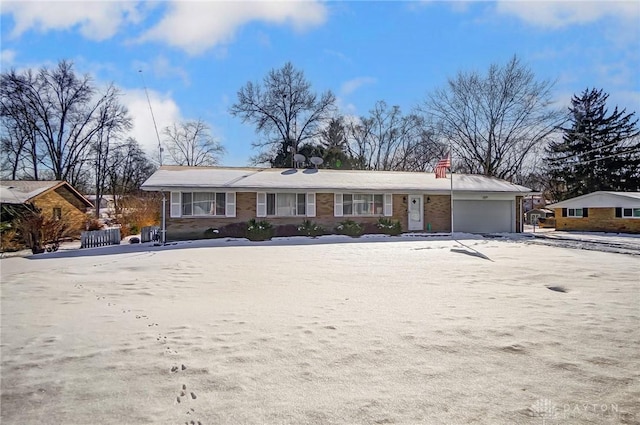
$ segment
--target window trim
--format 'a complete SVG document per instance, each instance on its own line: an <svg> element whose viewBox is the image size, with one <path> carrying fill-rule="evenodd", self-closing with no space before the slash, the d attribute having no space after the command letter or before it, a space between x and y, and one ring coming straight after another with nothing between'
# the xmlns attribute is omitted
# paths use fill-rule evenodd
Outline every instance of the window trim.
<svg viewBox="0 0 640 425"><path fill-rule="evenodd" d="M582 218L584 217L583 212L584 211L583 208L567 208L567 217L570 218ZM579 216L577 212L579 209L580 211ZM573 210L573 215L572 213Z"/></svg>
<svg viewBox="0 0 640 425"><path fill-rule="evenodd" d="M236 192L216 191L170 191L170 218L212 218L235 217L236 201ZM204 193L213 194L213 198L216 205L215 214L193 214L193 198L195 193ZM192 210L191 214L183 214L183 204L184 194L190 194ZM217 203L217 196L224 193L225 202L223 207L220 207ZM217 214L219 208L225 212L221 214Z"/></svg>
<svg viewBox="0 0 640 425"><path fill-rule="evenodd" d="M355 217L359 218L376 217L389 217L393 215L393 193L369 192L346 192L344 193L334 193L334 217ZM382 196L382 209L380 213L366 214L354 214L353 201L353 197L357 195L368 195L373 196L373 203L375 207L375 196ZM352 213L347 215L344 211L345 203L345 196L351 196Z"/></svg>
<svg viewBox="0 0 640 425"><path fill-rule="evenodd" d="M305 217L309 216L310 194L305 192L264 192L264 215L258 215L261 217L278 218L301 217ZM282 215L278 214L278 199L279 195L293 195L295 198L294 207L295 205L295 214L287 215ZM298 208L300 204L299 196L304 196L304 213L299 213ZM273 214L269 214L270 208L270 202L273 202ZM315 198L312 203L315 205ZM315 216L315 207L313 212Z"/></svg>
<svg viewBox="0 0 640 425"><path fill-rule="evenodd" d="M640 208L633 208L635 207L628 208L622 207L621 210L621 218L628 219L640 219ZM625 214L627 210L630 210L630 215ZM636 210L638 215L636 217Z"/></svg>

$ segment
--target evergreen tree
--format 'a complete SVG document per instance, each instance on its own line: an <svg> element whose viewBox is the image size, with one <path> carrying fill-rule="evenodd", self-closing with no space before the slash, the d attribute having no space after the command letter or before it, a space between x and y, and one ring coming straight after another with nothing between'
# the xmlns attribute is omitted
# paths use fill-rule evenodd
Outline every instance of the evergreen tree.
<svg viewBox="0 0 640 425"><path fill-rule="evenodd" d="M618 111L617 105L611 114L605 105L609 95L600 90L587 89L579 96L573 95L569 109L570 116L567 127L561 128L563 135L562 141L550 143L547 151L550 168L551 186L557 201L601 190L618 191L640 191L640 132L637 126L638 120L634 118L635 112L627 114L625 109Z"/></svg>

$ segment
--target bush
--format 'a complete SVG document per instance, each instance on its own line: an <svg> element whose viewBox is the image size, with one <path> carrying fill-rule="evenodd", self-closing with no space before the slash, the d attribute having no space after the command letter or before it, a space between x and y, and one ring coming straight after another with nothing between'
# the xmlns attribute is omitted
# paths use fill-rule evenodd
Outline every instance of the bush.
<svg viewBox="0 0 640 425"><path fill-rule="evenodd" d="M13 252L18 251L24 248L24 242L20 241L20 236L16 230L12 228L8 227L3 227L0 231L0 252Z"/></svg>
<svg viewBox="0 0 640 425"><path fill-rule="evenodd" d="M88 231L92 231L99 230L103 229L103 224L98 219L94 218L91 218L87 221L86 226L86 230Z"/></svg>
<svg viewBox="0 0 640 425"><path fill-rule="evenodd" d="M274 231L273 227L270 223L265 220L259 221L254 220L256 219L251 219L247 224L246 232L246 236L249 240L254 241L262 241L269 240L273 237Z"/></svg>
<svg viewBox="0 0 640 425"><path fill-rule="evenodd" d="M336 233L353 237L360 237L363 233L363 226L355 221L349 219L344 221L340 222L336 228Z"/></svg>
<svg viewBox="0 0 640 425"><path fill-rule="evenodd" d="M392 236L396 236L402 233L402 228L400 222L397 220L394 221L388 218L380 217L376 226L384 233Z"/></svg>
<svg viewBox="0 0 640 425"><path fill-rule="evenodd" d="M297 229L299 233L306 236L315 237L324 234L324 228L321 226L309 220L304 220L303 222Z"/></svg>
<svg viewBox="0 0 640 425"><path fill-rule="evenodd" d="M142 227L157 225L160 221L161 200L156 193L151 195L145 195L124 197L120 200L118 209L119 213L116 216L116 222L121 224L122 237L128 236L132 234L138 234Z"/></svg>

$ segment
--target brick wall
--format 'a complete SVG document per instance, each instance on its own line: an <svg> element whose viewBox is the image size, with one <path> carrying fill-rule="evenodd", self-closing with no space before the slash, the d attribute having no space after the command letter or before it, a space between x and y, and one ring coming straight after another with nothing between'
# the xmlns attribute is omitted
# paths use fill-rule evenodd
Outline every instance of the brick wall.
<svg viewBox="0 0 640 425"><path fill-rule="evenodd" d="M72 229L71 236L80 236L80 232L84 230L88 218L84 204L67 190L61 187L57 190L47 192L42 195L35 198L33 202L36 207L40 209L43 215L48 218L52 218L53 214L54 208L60 208L62 218L67 221Z"/></svg>
<svg viewBox="0 0 640 425"><path fill-rule="evenodd" d="M450 232L451 228L451 204L449 195L429 195L424 197L425 229L426 230L430 229L431 232Z"/></svg>
<svg viewBox="0 0 640 425"><path fill-rule="evenodd" d="M218 228L232 223L245 222L256 217L256 192L236 192L236 217L229 218L225 217L176 218L170 218L170 205L169 201L165 207L167 236L168 240L198 239L204 237L205 230L212 228ZM333 230L338 223L349 218L361 223L376 223L379 217L334 217L334 193L316 193L316 217L309 217L308 219L319 224L329 230ZM406 200L406 195L393 194L393 215L391 219L400 221L403 231L407 231L408 223L408 216ZM274 225L294 224L299 226L308 217L300 217L266 217L267 221ZM439 212L437 207L432 213L437 221ZM449 198L445 195L446 201L447 204ZM436 230L432 231L446 231L444 230Z"/></svg>
<svg viewBox="0 0 640 425"><path fill-rule="evenodd" d="M256 192L236 192L236 217L232 218L221 217L201 218L170 218L170 206L168 202L166 207L167 227L167 236L168 240L183 239L195 239L204 237L204 231L209 228L218 228L232 223L245 222L256 217ZM424 231L439 232L449 232L451 228L451 207L449 195L423 195L424 213ZM334 217L334 193L316 193L316 216L308 219L323 226L329 230L333 230L338 223L349 218L362 223L376 223L379 217ZM407 232L408 226L407 195L399 194L393 194L393 215L391 219L400 221L403 231ZM307 217L266 217L267 221L274 225L283 225L287 224L300 225ZM516 232L520 232L522 224L522 210L520 206L520 197L516 197ZM625 220L612 218L611 223L624 226L628 229L631 223L636 226L636 231L639 231L640 220Z"/></svg>
<svg viewBox="0 0 640 425"><path fill-rule="evenodd" d="M640 219L635 218L615 218L615 208L588 208L588 217L579 218L571 217L562 217L562 208L555 209L556 226L556 230L577 231L594 231L611 232L634 233L640 233Z"/></svg>

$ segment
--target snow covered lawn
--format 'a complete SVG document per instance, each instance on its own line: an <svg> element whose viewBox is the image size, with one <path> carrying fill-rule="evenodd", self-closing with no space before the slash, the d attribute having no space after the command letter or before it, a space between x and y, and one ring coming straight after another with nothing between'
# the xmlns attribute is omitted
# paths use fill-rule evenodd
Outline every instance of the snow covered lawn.
<svg viewBox="0 0 640 425"><path fill-rule="evenodd" d="M194 242L162 247L126 246L1 259L1 423L13 424L381 424L454 423L527 424L638 423L640 419L640 256L539 245L527 240L374 238L349 244L337 239L291 240L281 243Z"/></svg>

